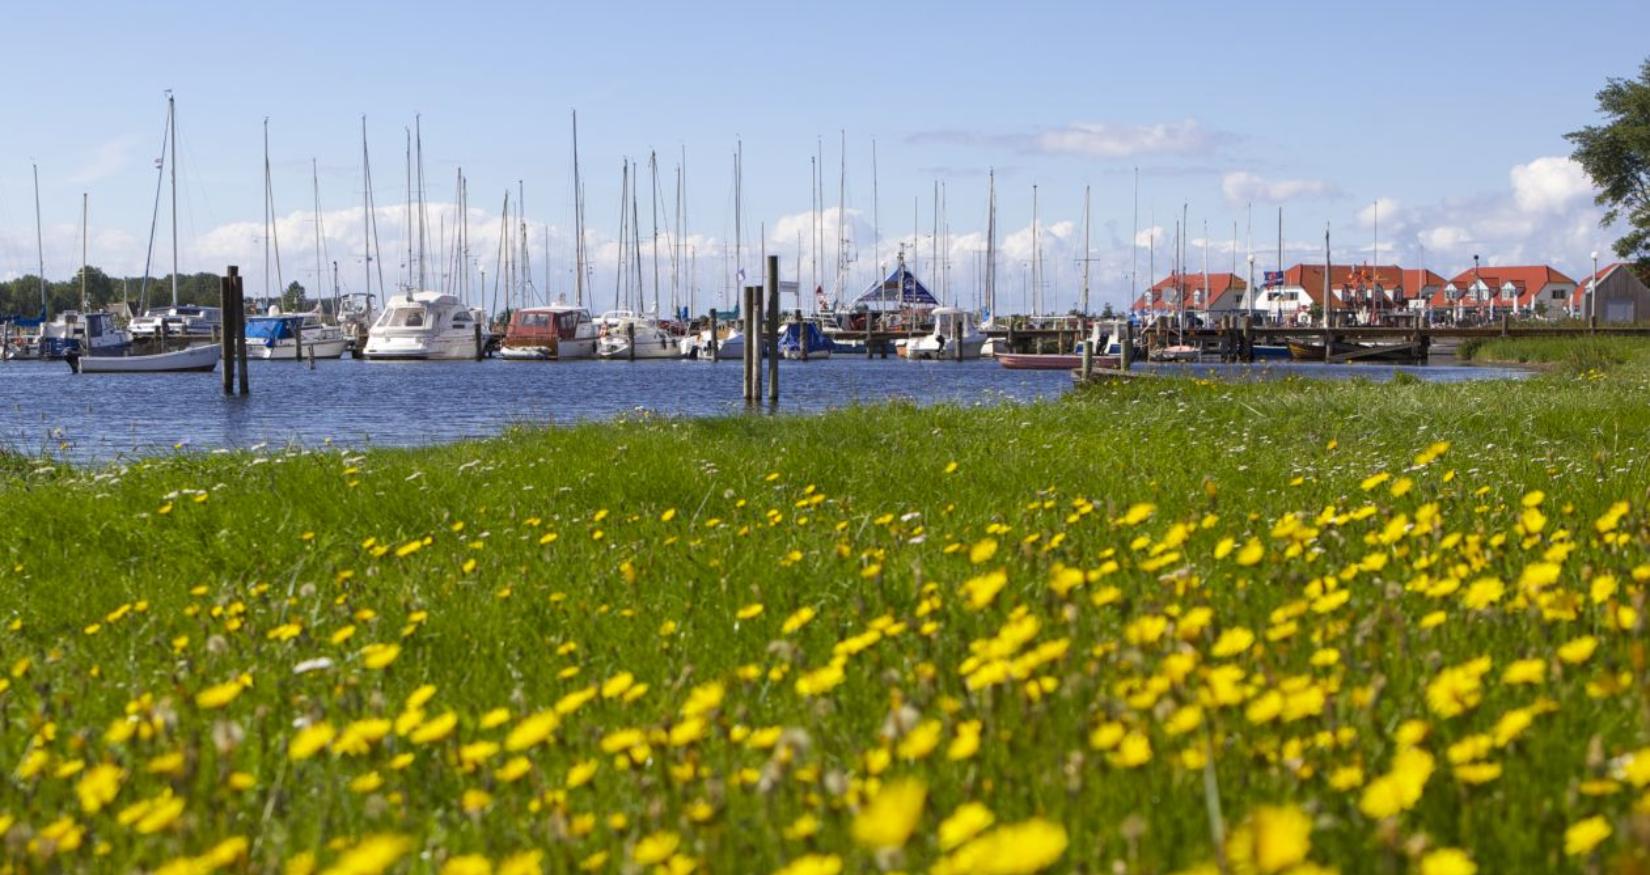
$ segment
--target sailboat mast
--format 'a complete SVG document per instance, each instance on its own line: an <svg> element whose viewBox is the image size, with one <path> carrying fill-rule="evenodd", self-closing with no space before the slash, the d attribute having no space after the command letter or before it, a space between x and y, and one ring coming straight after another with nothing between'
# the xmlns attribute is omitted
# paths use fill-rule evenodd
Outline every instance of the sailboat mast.
<svg viewBox="0 0 1650 875"><path fill-rule="evenodd" d="M876 139L872 138L873 197L873 281L880 283L884 276L881 268L880 257L880 234L877 147Z"/></svg>
<svg viewBox="0 0 1650 875"><path fill-rule="evenodd" d="M265 206L264 224L264 261L263 265L264 295L266 302L270 297L270 238L272 225L271 212L269 152L268 143L268 116L263 119L264 173L265 178L264 193Z"/></svg>
<svg viewBox="0 0 1650 875"><path fill-rule="evenodd" d="M424 168L422 156L421 127L421 114L415 114L415 138L417 165L417 190L419 214L418 219L418 265L419 287L422 291L426 286L427 216L425 194Z"/></svg>
<svg viewBox="0 0 1650 875"><path fill-rule="evenodd" d="M996 206L994 182L994 167L988 171L988 231L985 276L985 297L990 319L995 320L997 316L995 297L995 276L996 254L995 248L996 222Z"/></svg>
<svg viewBox="0 0 1650 875"><path fill-rule="evenodd" d="M836 286L838 298L842 297L845 291L847 264L847 238L844 225L845 217L845 170L846 140L845 129L841 129L840 134L839 159L839 195L837 220L838 258Z"/></svg>
<svg viewBox="0 0 1650 875"><path fill-rule="evenodd" d="M1040 247L1040 232L1038 214L1038 186L1033 184L1033 212L1032 235L1033 250L1031 272L1032 285L1031 294L1031 308L1034 316L1040 315L1040 297L1041 285L1040 268L1041 264Z"/></svg>
<svg viewBox="0 0 1650 875"><path fill-rule="evenodd" d="M168 123L170 131L171 164L170 171L171 205L171 220L172 232L171 236L172 258L171 285L172 306L178 306L178 248L177 225L177 178L175 100L174 96L168 93Z"/></svg>
<svg viewBox="0 0 1650 875"><path fill-rule="evenodd" d="M413 242L414 238L412 204L413 197L412 176L412 136L410 128L404 128L406 139L405 165L406 169L406 196L404 212L404 235L406 243L406 253L405 270L402 281L405 286L411 287L414 267L413 260Z"/></svg>
<svg viewBox="0 0 1650 875"><path fill-rule="evenodd" d="M1129 306L1132 306L1138 295L1138 282L1137 278L1138 268L1139 192L1139 176L1138 167L1134 168L1133 217L1133 227L1131 239L1131 265Z"/></svg>
<svg viewBox="0 0 1650 875"><path fill-rule="evenodd" d="M36 218L37 240L38 278L42 309L42 320L50 316L46 282L44 276L43 251L43 241L38 180L38 165L33 165L34 193Z"/></svg>
<svg viewBox="0 0 1650 875"><path fill-rule="evenodd" d="M584 284L585 280L584 261L583 195L578 156L577 112L572 110L574 213L575 239L574 251L576 302L578 306L584 306Z"/></svg>
<svg viewBox="0 0 1650 875"><path fill-rule="evenodd" d="M314 204L315 226L314 230L315 242L317 300L319 300L319 291L324 282L324 274L322 248L321 214L320 210L318 188L318 167L316 159L312 157L312 184Z"/></svg>
<svg viewBox="0 0 1650 875"><path fill-rule="evenodd" d="M362 120L363 188L362 192L363 202L363 235L364 257L363 261L364 279L364 292L368 294L370 299L373 261L371 243L370 167L368 157L366 118L363 113Z"/></svg>
<svg viewBox="0 0 1650 875"><path fill-rule="evenodd" d="M82 268L80 272L80 303L82 314L89 311L87 295L87 265L88 261L87 248L89 209L88 193L83 192L82 231Z"/></svg>
<svg viewBox="0 0 1650 875"><path fill-rule="evenodd" d="M615 276L614 304L612 309L621 310L621 291L624 285L624 278L626 259L625 254L628 218L628 211L625 207L629 182L629 167L627 158L622 160L622 177L620 199L621 208L619 212L621 221L618 237L618 255Z"/></svg>
<svg viewBox="0 0 1650 875"><path fill-rule="evenodd" d="M744 280L742 265L742 139L736 142L736 151L734 157L734 211L735 217L734 278L736 283L743 284ZM750 314L744 314L745 319L751 318Z"/></svg>
<svg viewBox="0 0 1650 875"><path fill-rule="evenodd" d="M1082 305L1081 312L1085 317L1090 311L1090 281L1091 277L1090 268L1092 258L1091 237L1091 186L1085 186L1084 222L1085 246L1083 265Z"/></svg>
<svg viewBox="0 0 1650 875"><path fill-rule="evenodd" d="M652 225L652 234L651 255L653 274L653 311L656 316L662 312L660 308L660 279L658 253L659 237L658 221L659 217L658 204L658 180L656 151L650 149L650 166Z"/></svg>

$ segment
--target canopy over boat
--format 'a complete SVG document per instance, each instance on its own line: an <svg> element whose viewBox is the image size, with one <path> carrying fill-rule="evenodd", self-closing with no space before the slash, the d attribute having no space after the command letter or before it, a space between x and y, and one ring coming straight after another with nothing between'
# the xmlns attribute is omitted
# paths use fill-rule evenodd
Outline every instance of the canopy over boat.
<svg viewBox="0 0 1650 875"><path fill-rule="evenodd" d="M246 326L246 336L249 341L260 341L267 345L273 345L277 340L293 338L294 334L294 326L299 325L304 319L304 315L276 315L248 318Z"/></svg>
<svg viewBox="0 0 1650 875"><path fill-rule="evenodd" d="M855 300L854 304L884 309L903 308L930 308L938 306L939 302L918 278L907 268L902 260L884 280L873 284Z"/></svg>
<svg viewBox="0 0 1650 875"><path fill-rule="evenodd" d="M834 350L835 345L831 339L825 336L816 323L808 322L800 325L795 322L788 322L782 328L777 343L782 353L794 350L799 352L805 347L809 353L828 353Z"/></svg>

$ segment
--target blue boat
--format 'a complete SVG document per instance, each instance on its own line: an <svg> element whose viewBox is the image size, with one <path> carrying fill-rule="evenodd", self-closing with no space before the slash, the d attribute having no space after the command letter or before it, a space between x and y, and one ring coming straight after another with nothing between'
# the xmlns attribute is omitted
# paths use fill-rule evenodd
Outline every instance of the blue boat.
<svg viewBox="0 0 1650 875"><path fill-rule="evenodd" d="M800 360L804 358L828 358L835 349L835 344L820 329L816 322L789 322L783 326L778 342L778 348L781 356L787 359Z"/></svg>

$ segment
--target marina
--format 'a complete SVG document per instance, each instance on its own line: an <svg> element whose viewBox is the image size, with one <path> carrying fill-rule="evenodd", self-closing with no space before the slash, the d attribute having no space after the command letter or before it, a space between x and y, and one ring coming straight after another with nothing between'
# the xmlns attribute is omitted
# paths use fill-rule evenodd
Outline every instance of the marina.
<svg viewBox="0 0 1650 875"><path fill-rule="evenodd" d="M646 414L680 417L725 416L746 409L739 396L740 369L734 361L706 364L687 361L609 362L590 360L534 364L502 360L429 362L370 362L347 359L319 361L314 369L288 361L250 362L251 395L244 398L222 396L211 376L187 373L94 379L75 375L60 362L13 362L0 366L0 446L13 451L91 462L178 451L197 452L269 445L418 446L497 435L510 425L560 425ZM845 406L900 400L920 405L1049 401L1071 390L1069 370L1010 371L990 360L909 362L897 359L838 358L782 362L784 390L778 413L812 413ZM1517 368L1441 365L1421 367L1290 365L1173 365L1194 376L1249 379L1311 378L1385 380L1400 372L1440 382L1521 378L1529 372ZM1141 369L1168 372L1172 366L1152 364Z"/></svg>

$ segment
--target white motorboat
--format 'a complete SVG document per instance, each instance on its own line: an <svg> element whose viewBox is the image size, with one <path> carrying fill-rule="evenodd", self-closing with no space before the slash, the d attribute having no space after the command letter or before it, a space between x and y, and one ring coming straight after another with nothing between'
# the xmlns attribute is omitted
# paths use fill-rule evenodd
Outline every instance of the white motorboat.
<svg viewBox="0 0 1650 875"><path fill-rule="evenodd" d="M76 373L153 373L176 372L209 372L214 370L222 355L222 344L202 344L175 351L148 355L104 356L90 356L70 355L67 359Z"/></svg>
<svg viewBox="0 0 1650 875"><path fill-rule="evenodd" d="M248 318L246 328L248 356L253 358L290 360L303 358L330 359L339 358L348 347L350 340L339 326L326 324L318 313L283 314L272 308L271 315Z"/></svg>
<svg viewBox="0 0 1650 875"><path fill-rule="evenodd" d="M163 334L169 338L214 338L222 322L221 309L217 307L182 305L169 307L151 308L142 315L131 319L129 330L134 337L159 337Z"/></svg>
<svg viewBox="0 0 1650 875"><path fill-rule="evenodd" d="M937 307L932 312L934 322L932 331L909 341L906 345L905 357L909 359L952 359L959 358L971 359L980 357L987 337L978 330L972 312L952 307Z"/></svg>
<svg viewBox="0 0 1650 875"><path fill-rule="evenodd" d="M604 359L680 359L683 355L679 339L668 332L653 317L623 310L605 312L600 318L600 335L597 345L597 356Z"/></svg>
<svg viewBox="0 0 1650 875"><path fill-rule="evenodd" d="M713 347L711 334L708 329L681 340L682 353L685 357L700 361L708 362L722 360L738 359L742 357L745 340L743 333L736 328L730 326L723 331L717 332L723 336L716 339Z"/></svg>
<svg viewBox="0 0 1650 875"><path fill-rule="evenodd" d="M411 360L472 359L478 357L478 326L482 326L484 316L480 310L468 308L455 296L432 291L421 291L391 298L380 316L369 332L363 355L370 360ZM486 343L485 328L481 327L481 343Z"/></svg>
<svg viewBox="0 0 1650 875"><path fill-rule="evenodd" d="M565 360L589 358L595 355L598 341L597 328L587 309L561 302L549 306L520 308L514 312L499 351L500 357L510 360Z"/></svg>

